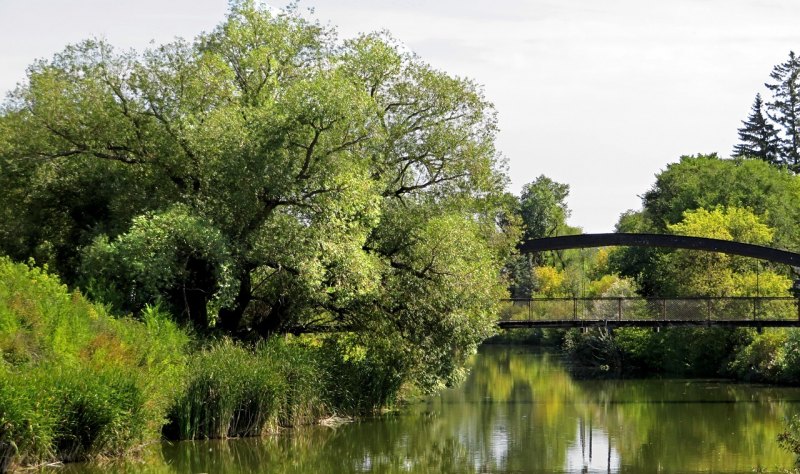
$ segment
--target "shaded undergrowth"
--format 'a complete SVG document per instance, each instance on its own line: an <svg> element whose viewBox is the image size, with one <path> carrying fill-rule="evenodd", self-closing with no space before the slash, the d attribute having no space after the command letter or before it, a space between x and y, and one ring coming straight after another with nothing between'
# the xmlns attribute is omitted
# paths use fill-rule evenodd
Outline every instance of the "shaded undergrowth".
<svg viewBox="0 0 800 474"><path fill-rule="evenodd" d="M657 374L690 377L724 377L744 381L795 385L800 383L800 331L780 328L766 328L760 332L753 329L735 328L666 328L659 331L648 329L626 328L611 332L605 329L584 331L572 330L567 332L563 346L574 372L590 376L606 373L637 376Z"/></svg>

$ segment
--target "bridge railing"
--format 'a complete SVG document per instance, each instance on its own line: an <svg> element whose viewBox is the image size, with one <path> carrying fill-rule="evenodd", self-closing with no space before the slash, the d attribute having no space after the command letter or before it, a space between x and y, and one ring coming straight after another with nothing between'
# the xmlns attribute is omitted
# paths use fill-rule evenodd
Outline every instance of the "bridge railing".
<svg viewBox="0 0 800 474"><path fill-rule="evenodd" d="M753 321L800 320L800 300L792 297L704 297L682 298L600 297L598 298L552 298L508 299L501 302L500 321L589 321L606 320L629 321Z"/></svg>

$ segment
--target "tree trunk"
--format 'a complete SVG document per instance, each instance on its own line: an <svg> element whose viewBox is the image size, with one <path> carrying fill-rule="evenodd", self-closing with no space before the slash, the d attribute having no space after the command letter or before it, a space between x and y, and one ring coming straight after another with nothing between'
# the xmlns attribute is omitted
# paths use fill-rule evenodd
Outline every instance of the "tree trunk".
<svg viewBox="0 0 800 474"><path fill-rule="evenodd" d="M241 329L241 323L245 312L252 300L252 282L249 270L244 270L239 278L240 284L238 293L231 308L224 308L220 310L219 316L220 328L227 333L235 336Z"/></svg>

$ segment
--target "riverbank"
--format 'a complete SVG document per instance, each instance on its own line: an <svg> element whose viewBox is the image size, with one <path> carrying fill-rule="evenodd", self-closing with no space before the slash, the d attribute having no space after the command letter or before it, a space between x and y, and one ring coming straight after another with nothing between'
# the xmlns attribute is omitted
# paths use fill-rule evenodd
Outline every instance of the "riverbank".
<svg viewBox="0 0 800 474"><path fill-rule="evenodd" d="M488 340L488 344L508 344L537 346L562 351L576 375L587 377L634 376L660 375L681 377L724 378L738 381L786 385L800 385L800 331L780 328L766 328L761 331L743 328L662 328L658 330L634 328L623 328L610 331L605 329L575 330L539 329L507 330Z"/></svg>
<svg viewBox="0 0 800 474"><path fill-rule="evenodd" d="M160 439L183 440L262 436L286 427L312 424L329 417L366 414L394 404L402 390L407 389L399 367L366 351L354 335L279 337L252 344L195 335L176 325L168 314L150 306L136 319L114 317L109 309L68 290L58 279L39 269L0 258L0 468L4 470L46 463L138 457L142 447ZM514 342L566 349L572 361L585 361L584 367L607 374L628 367L667 367L664 362L672 359L675 367L738 367L789 378L796 351L792 348L797 336L790 332L744 332L618 331L613 334L533 330L498 336L487 342ZM517 391L535 393L554 366L546 364L546 371L529 373L510 356L493 361L513 375L513 383L499 377L478 358L469 383L486 384L493 401L501 401ZM558 384L566 383L563 369L558 369ZM687 370L682 375L705 375ZM731 349L728 359L720 355Z"/></svg>
<svg viewBox="0 0 800 474"><path fill-rule="evenodd" d="M346 335L323 337L276 337L254 344L198 336L176 325L166 313L149 306L137 319L113 317L109 309L67 289L59 280L40 269L0 258L0 473L22 466L132 456L144 445L163 438L177 440L258 436L285 427L314 423L325 418L371 413L394 402L403 382L398 369L387 360L379 360Z"/></svg>
<svg viewBox="0 0 800 474"><path fill-rule="evenodd" d="M618 375L637 376L655 374L685 377L723 377L739 381L788 385L800 385L800 331L778 328L766 328L761 332L751 329L705 328L663 328L658 331L643 329L628 328L616 330L612 333L606 330L580 331L567 331L562 348L576 368L585 372L610 372Z"/></svg>

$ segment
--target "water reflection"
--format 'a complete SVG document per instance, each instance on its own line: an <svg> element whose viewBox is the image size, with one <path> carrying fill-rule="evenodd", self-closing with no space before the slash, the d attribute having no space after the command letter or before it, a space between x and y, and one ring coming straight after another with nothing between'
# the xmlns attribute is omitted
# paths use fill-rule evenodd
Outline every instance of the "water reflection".
<svg viewBox="0 0 800 474"><path fill-rule="evenodd" d="M315 427L300 429L265 439L162 444L146 451L143 463L115 465L114 471L143 473L252 472L289 473L328 472L441 473L682 472L750 472L756 467L768 472L790 467L794 459L774 442L785 418L800 409L800 389L767 387L698 380L599 380L577 381L570 377L557 356L510 348L488 348L475 358L472 373L464 385L412 406L399 414L333 428ZM68 466L64 472L108 472L108 467Z"/></svg>
<svg viewBox="0 0 800 474"><path fill-rule="evenodd" d="M567 450L565 470L569 472L594 473L614 473L619 472L620 464L620 457L618 451L613 446L607 432L602 429L592 427L591 419L587 425L583 418L579 418L576 433L576 437L579 441L570 445Z"/></svg>

